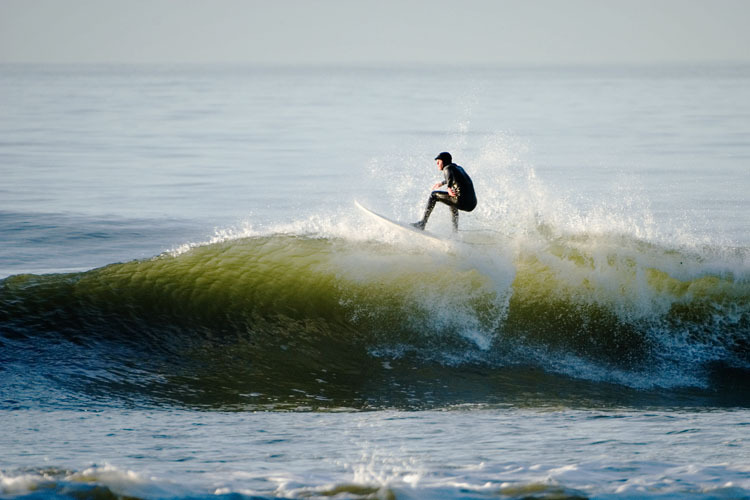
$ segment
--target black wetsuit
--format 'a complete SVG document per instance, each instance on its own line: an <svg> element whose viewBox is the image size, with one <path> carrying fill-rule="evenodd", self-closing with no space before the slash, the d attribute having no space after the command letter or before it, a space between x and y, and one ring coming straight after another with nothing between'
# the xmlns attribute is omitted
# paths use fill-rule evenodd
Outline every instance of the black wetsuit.
<svg viewBox="0 0 750 500"><path fill-rule="evenodd" d="M456 196L452 196L446 191L433 191L428 201L422 221L413 224L417 227L424 228L431 213L438 201L448 205L451 210L454 230L458 230L458 210L470 212L476 207L477 201L472 180L462 167L456 164L452 163L443 168L445 179L441 185L446 185L455 191Z"/></svg>

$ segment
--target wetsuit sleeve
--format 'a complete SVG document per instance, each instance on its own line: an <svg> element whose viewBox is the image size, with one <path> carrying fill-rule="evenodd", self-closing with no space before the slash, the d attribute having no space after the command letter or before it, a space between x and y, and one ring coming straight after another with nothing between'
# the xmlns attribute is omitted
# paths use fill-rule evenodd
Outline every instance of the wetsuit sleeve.
<svg viewBox="0 0 750 500"><path fill-rule="evenodd" d="M446 186L455 188L456 184L456 178L455 180L454 170L451 166L447 166L443 171L444 172L445 180L443 181L443 185L448 185Z"/></svg>

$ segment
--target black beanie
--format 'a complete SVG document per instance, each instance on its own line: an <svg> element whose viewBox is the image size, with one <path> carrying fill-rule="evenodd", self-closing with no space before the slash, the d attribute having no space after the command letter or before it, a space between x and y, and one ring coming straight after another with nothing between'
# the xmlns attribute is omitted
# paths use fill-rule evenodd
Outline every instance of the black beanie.
<svg viewBox="0 0 750 500"><path fill-rule="evenodd" d="M439 160L438 159L442 160L444 165L448 165L452 163L452 157L450 153L446 152L441 152L436 158L435 156L435 160Z"/></svg>

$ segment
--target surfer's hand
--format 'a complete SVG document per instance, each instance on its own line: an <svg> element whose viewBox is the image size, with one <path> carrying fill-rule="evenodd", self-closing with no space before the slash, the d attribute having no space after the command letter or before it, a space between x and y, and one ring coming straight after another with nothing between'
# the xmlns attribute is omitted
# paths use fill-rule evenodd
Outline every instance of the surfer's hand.
<svg viewBox="0 0 750 500"><path fill-rule="evenodd" d="M437 184L433 185L432 190L435 190L439 188L444 184L440 183L435 183Z"/></svg>
<svg viewBox="0 0 750 500"><path fill-rule="evenodd" d="M446 189L451 197L456 197L457 195L456 191L454 189L450 188Z"/></svg>

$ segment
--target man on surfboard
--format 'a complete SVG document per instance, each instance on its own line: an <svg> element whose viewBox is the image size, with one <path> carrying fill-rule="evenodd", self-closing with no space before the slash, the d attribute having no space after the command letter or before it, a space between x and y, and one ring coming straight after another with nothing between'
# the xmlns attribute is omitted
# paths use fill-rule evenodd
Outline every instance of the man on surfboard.
<svg viewBox="0 0 750 500"><path fill-rule="evenodd" d="M438 169L443 172L445 179L432 187L433 190L429 198L422 220L411 224L417 228L423 230L433 209L438 201L448 205L451 209L454 232L458 230L458 210L471 212L476 207L477 202L472 180L462 167L453 163L451 154L447 152L442 152L435 159ZM447 191L440 191L436 189L447 185Z"/></svg>

